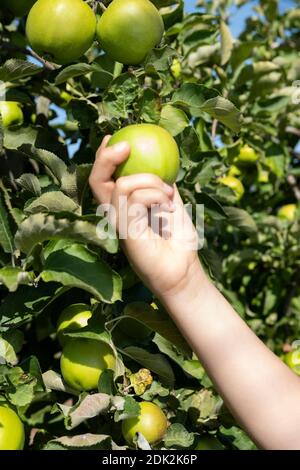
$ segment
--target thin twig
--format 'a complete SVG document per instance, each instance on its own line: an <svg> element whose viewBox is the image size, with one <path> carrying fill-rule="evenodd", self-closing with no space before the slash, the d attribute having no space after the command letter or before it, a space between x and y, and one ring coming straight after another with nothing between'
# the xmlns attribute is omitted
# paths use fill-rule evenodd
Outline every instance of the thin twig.
<svg viewBox="0 0 300 470"><path fill-rule="evenodd" d="M287 181L291 188L297 201L300 201L300 190L297 184L297 180L294 175L288 175L287 177Z"/></svg>
<svg viewBox="0 0 300 470"><path fill-rule="evenodd" d="M217 130L218 122L217 118L216 120L215 118L212 123L212 125L211 136L213 140L215 139Z"/></svg>
<svg viewBox="0 0 300 470"><path fill-rule="evenodd" d="M55 65L42 58L41 56L31 49L29 48L25 48L9 44L2 40L1 45L1 46L10 51L19 52L24 53L22 54L31 56L36 59L44 65L44 68L52 71L57 69L59 67Z"/></svg>
<svg viewBox="0 0 300 470"><path fill-rule="evenodd" d="M102 10L105 11L107 10L107 7L101 2L99 2L99 4Z"/></svg>
<svg viewBox="0 0 300 470"><path fill-rule="evenodd" d="M52 71L57 69L58 67L44 59L41 56L31 49L27 50L26 48L27 53L38 60L39 61L43 64L45 68Z"/></svg>

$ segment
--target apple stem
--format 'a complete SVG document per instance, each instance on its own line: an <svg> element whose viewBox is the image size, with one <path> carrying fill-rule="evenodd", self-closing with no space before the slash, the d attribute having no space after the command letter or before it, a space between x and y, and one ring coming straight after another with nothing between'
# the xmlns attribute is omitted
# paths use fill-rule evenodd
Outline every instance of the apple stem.
<svg viewBox="0 0 300 470"><path fill-rule="evenodd" d="M107 7L101 2L99 2L99 4L102 10L105 11L107 10Z"/></svg>

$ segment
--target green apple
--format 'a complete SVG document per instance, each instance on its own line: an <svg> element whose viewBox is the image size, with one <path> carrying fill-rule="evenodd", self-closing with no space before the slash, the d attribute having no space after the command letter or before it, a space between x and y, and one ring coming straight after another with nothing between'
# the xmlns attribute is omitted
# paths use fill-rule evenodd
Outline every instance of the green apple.
<svg viewBox="0 0 300 470"><path fill-rule="evenodd" d="M241 181L235 177L233 176L225 176L218 179L218 181L222 184L228 187L233 191L235 195L237 200L240 200L244 194L244 187Z"/></svg>
<svg viewBox="0 0 300 470"><path fill-rule="evenodd" d="M109 54L114 60L124 64L139 64L143 62L148 53L161 41L164 31L164 26L163 21L158 11L151 1L147 0L113 0L101 17L97 25L97 36L99 43L103 50Z"/></svg>
<svg viewBox="0 0 300 470"><path fill-rule="evenodd" d="M300 349L295 349L285 354L284 359L285 363L298 375L300 376Z"/></svg>
<svg viewBox="0 0 300 470"><path fill-rule="evenodd" d="M24 120L24 118L20 103L11 101L0 101L0 112L2 119L2 123L3 127L7 128L19 126L23 124Z"/></svg>
<svg viewBox="0 0 300 470"><path fill-rule="evenodd" d="M240 149L240 150L239 154L237 158L237 162L240 164L254 164L258 159L259 158L255 150L247 144L244 144Z"/></svg>
<svg viewBox="0 0 300 470"><path fill-rule="evenodd" d="M181 70L182 72L181 64L178 58L174 58L172 62L172 64L170 68L173 76L177 79L181 76Z"/></svg>
<svg viewBox="0 0 300 470"><path fill-rule="evenodd" d="M64 309L58 319L57 326L57 336L59 341L62 346L66 344L68 337L64 337L64 333L80 329L86 327L88 323L88 321L92 316L92 312L89 306L85 304L72 304L65 309Z"/></svg>
<svg viewBox="0 0 300 470"><path fill-rule="evenodd" d="M0 405L0 451L5 450L22 450L24 446L25 437L24 428L23 424L18 415L12 409L5 405Z"/></svg>
<svg viewBox="0 0 300 470"><path fill-rule="evenodd" d="M66 64L74 61L81 57L91 46L95 37L96 25L96 17L89 5L82 0L38 0L31 9L27 19L26 28L26 34L30 44L37 53L59 64Z"/></svg>
<svg viewBox="0 0 300 470"><path fill-rule="evenodd" d="M101 341L93 340L82 338L70 339L66 344L63 350L60 363L62 375L67 384L74 389L80 391L89 391L97 388L99 379L102 373L106 369L114 369L115 365L115 357L109 345Z"/></svg>
<svg viewBox="0 0 300 470"><path fill-rule="evenodd" d="M140 402L140 415L135 418L128 418L122 421L122 433L125 440L131 445L133 444L136 433L141 433L147 440L151 444L158 442L163 438L166 432L168 423L167 424L167 419L160 407L153 403L149 402Z"/></svg>
<svg viewBox="0 0 300 470"><path fill-rule="evenodd" d="M291 222L295 220L296 216L297 207L296 204L288 204L279 208L277 214L280 219L289 221Z"/></svg>
<svg viewBox="0 0 300 470"><path fill-rule="evenodd" d="M240 169L235 165L231 165L228 172L228 176L233 176L233 177L237 176L241 176L241 174L242 174Z"/></svg>
<svg viewBox="0 0 300 470"><path fill-rule="evenodd" d="M108 145L113 145L122 141L126 141L130 144L131 150L129 158L118 167L115 173L115 177L127 176L140 173L151 173L158 176L169 184L173 184L176 180L179 168L179 150L175 140L168 131L161 127L153 124L138 124L128 126L116 132L109 141Z"/></svg>

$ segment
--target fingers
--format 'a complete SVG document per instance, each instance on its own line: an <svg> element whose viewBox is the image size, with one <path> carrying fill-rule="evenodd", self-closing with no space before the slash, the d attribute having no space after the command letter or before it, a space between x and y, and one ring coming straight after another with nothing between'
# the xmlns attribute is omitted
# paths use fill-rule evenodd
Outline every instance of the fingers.
<svg viewBox="0 0 300 470"><path fill-rule="evenodd" d="M123 177L118 178L115 185L115 190L116 196L121 196L121 195L129 197L131 193L137 190L142 189L156 189L164 192L170 199L173 195L174 191L173 187L170 186L163 182L158 176L151 174L144 173L146 174L140 174Z"/></svg>
<svg viewBox="0 0 300 470"><path fill-rule="evenodd" d="M116 181L114 190L112 196L112 205L115 209L115 220L113 224L119 230L119 234L123 237L123 231L122 227L127 227L129 223L134 228L133 220L137 223L144 218L146 222L145 226L148 226L148 209L152 206L158 206L159 211L170 212L174 210L172 199L174 189L165 183L157 176L150 174L139 174L126 177L121 177Z"/></svg>
<svg viewBox="0 0 300 470"><path fill-rule="evenodd" d="M112 177L118 165L120 164L128 158L130 151L130 145L126 142L122 142L110 147L106 146L111 136L106 136L103 140L97 152L95 162L89 178L89 184L97 201L103 203L109 203L111 198L111 193L114 187Z"/></svg>
<svg viewBox="0 0 300 470"><path fill-rule="evenodd" d="M158 189L140 189L133 192L128 199L128 207L134 204L141 205L148 208L152 206L157 205L161 206L163 210L172 211L173 209L173 204L166 193Z"/></svg>

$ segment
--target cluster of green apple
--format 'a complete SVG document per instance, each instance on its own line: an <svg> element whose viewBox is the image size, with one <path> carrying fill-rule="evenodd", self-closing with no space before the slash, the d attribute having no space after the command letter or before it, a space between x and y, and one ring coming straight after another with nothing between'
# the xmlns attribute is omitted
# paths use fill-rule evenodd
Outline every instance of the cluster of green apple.
<svg viewBox="0 0 300 470"><path fill-rule="evenodd" d="M219 178L218 181L222 184L230 188L233 192L237 201L239 201L243 196L245 192L244 186L240 178L243 174L243 171L251 166L255 165L259 161L259 156L253 147L247 144L243 144L240 148L238 153L233 162L229 170L228 174ZM282 220L292 222L297 218L297 208L296 204L287 204L280 207L277 212L277 216ZM258 176L258 181L263 183L268 181L268 173L260 169Z"/></svg>
<svg viewBox="0 0 300 470"><path fill-rule="evenodd" d="M62 376L67 384L74 389L80 391L91 391L97 389L99 380L104 370L109 369L114 369L115 365L115 356L110 346L104 342L85 338L76 338L68 337L66 333L86 327L93 314L89 306L82 304L75 304L66 308L61 314L58 320L57 327L57 336L59 341L63 348L60 363ZM167 429L167 421L166 417L162 411L157 405L147 402L140 402L140 413L138 417L125 419L122 424L122 430L124 439L132 446L136 433L141 432L151 445L152 444L162 439Z"/></svg>
<svg viewBox="0 0 300 470"><path fill-rule="evenodd" d="M237 201L239 201L243 196L245 192L244 186L241 180L237 177L241 175L241 168L250 166L254 164L258 161L259 157L255 150L247 144L244 144L240 147L238 155L234 158L234 164L230 168L228 174L218 179L218 181L222 184L230 188L233 192Z"/></svg>
<svg viewBox="0 0 300 470"><path fill-rule="evenodd" d="M38 53L61 65L72 62L80 58L91 46L96 36L102 49L118 62L131 65L140 64L151 50L161 41L164 31L164 26L161 16L153 3L148 0L113 0L100 17L98 21L95 13L89 5L84 0L4 0L4 7L16 16L28 15L26 26L27 37L33 49Z"/></svg>

